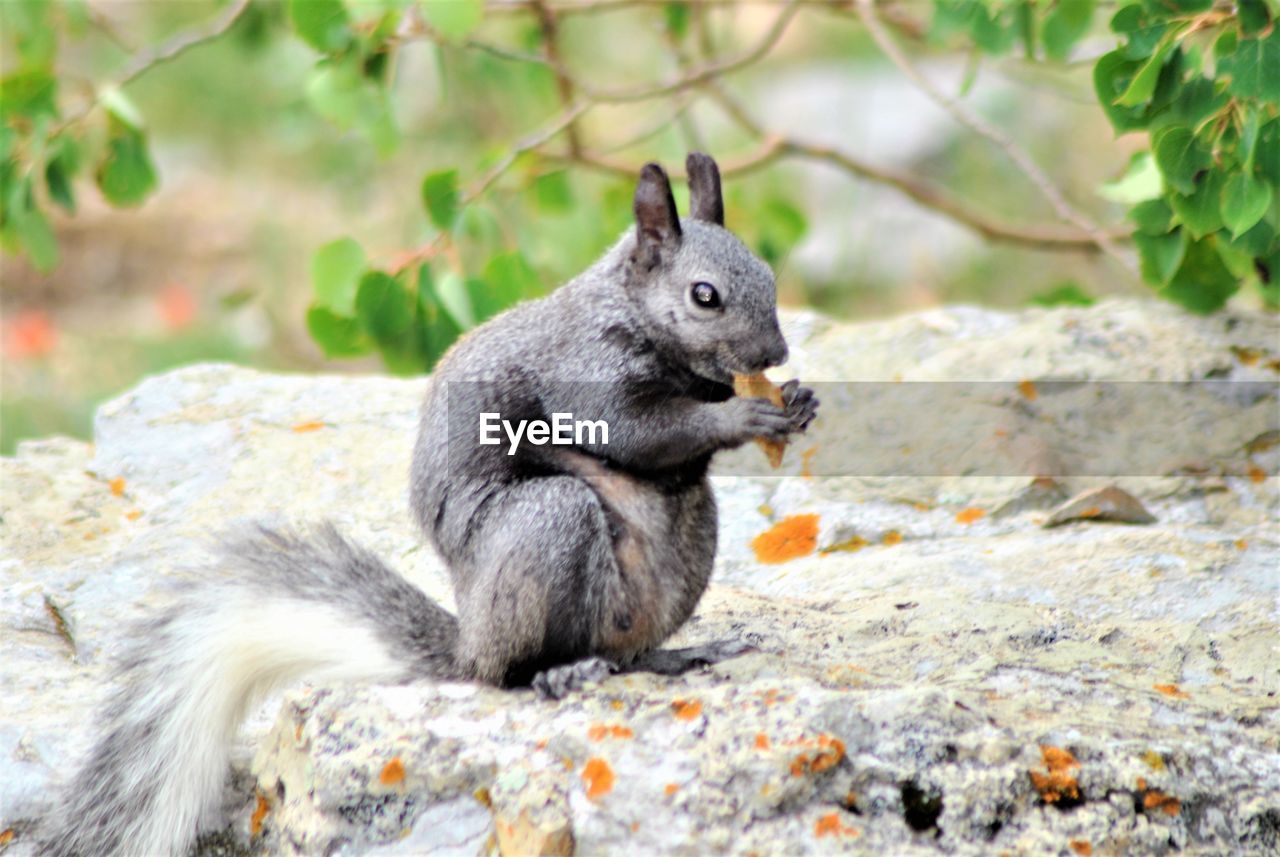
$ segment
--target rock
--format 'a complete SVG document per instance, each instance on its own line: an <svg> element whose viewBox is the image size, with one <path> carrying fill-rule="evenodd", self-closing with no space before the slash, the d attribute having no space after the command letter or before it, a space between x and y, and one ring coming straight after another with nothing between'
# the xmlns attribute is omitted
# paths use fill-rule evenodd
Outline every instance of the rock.
<svg viewBox="0 0 1280 857"><path fill-rule="evenodd" d="M1048 495L1028 489L1034 460L985 477L944 471L946 449L964 450L969 421L934 418L938 467L909 475L827 475L799 442L777 478L766 473L752 447L719 460L715 482L721 518L716 576L697 613L670 645L747 641L756 651L680 677L617 674L557 702L468 684L296 687L260 706L238 740L226 802L232 826L203 841L208 855L252 847L275 854L954 853L1274 853L1280 833L1280 604L1277 447L1255 440L1276 427L1242 425L1242 438L1206 433L1203 469L1134 476L1070 474L1054 480L1073 495L1115 484L1159 518L1146 526L1042 528ZM208 573L208 540L241 519L332 520L450 608L447 573L408 519L405 482L423 380L279 376L225 366L195 366L150 379L98 411L93 446L61 438L28 443L0 464L0 678L0 833L13 829L9 854L23 854L29 821L51 808L51 785L75 765L129 623L166 601L175 582ZM801 378L1002 383L1006 391L973 407L1032 428L1055 393L1040 379L1184 381L1213 377L1255 384L1246 397L1205 405L1247 422L1275 407L1275 317L1228 313L1197 319L1164 304L1120 300L1095 307L1003 313L957 307L856 326L799 314L784 318ZM1096 432L1124 430L1104 415L1035 436L1064 462ZM780 527L788 560L761 562L758 538ZM854 410L839 426L814 431L872 432Z"/></svg>
<svg viewBox="0 0 1280 857"><path fill-rule="evenodd" d="M1157 520L1136 497L1113 485L1086 490L1053 510L1043 525L1047 529L1073 521L1096 521L1138 524L1150 524Z"/></svg>

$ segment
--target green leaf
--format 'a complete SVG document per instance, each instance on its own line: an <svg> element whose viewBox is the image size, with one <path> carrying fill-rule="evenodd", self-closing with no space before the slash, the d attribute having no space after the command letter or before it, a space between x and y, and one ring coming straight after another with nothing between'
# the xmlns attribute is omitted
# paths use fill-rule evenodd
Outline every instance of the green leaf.
<svg viewBox="0 0 1280 857"><path fill-rule="evenodd" d="M442 306L462 330L469 329L476 325L475 315L465 281L461 275L454 271L449 271L436 283L435 293Z"/></svg>
<svg viewBox="0 0 1280 857"><path fill-rule="evenodd" d="M1154 236L1136 232L1132 238L1139 252L1141 272L1145 281L1155 285L1167 285L1183 261L1188 242L1186 231L1179 229L1167 234Z"/></svg>
<svg viewBox="0 0 1280 857"><path fill-rule="evenodd" d="M1269 180L1272 184L1280 187L1280 119L1274 119L1261 128L1258 135L1258 141L1254 150L1254 165L1258 173Z"/></svg>
<svg viewBox="0 0 1280 857"><path fill-rule="evenodd" d="M539 209L548 213L562 213L572 211L574 200L567 170L559 170L536 177L532 185L533 199Z"/></svg>
<svg viewBox="0 0 1280 857"><path fill-rule="evenodd" d="M1277 232L1264 218L1248 230L1231 241L1231 245L1252 257L1262 257L1268 255L1273 248L1280 249L1280 242L1277 242Z"/></svg>
<svg viewBox="0 0 1280 857"><path fill-rule="evenodd" d="M1220 171L1208 171L1199 181L1193 194L1187 196L1175 194L1168 198L1179 222L1186 226L1192 237L1198 239L1217 231L1224 226L1220 203L1225 177Z"/></svg>
<svg viewBox="0 0 1280 857"><path fill-rule="evenodd" d="M353 37L347 12L342 0L288 0L289 18L298 34L308 45L323 53L337 53L349 45Z"/></svg>
<svg viewBox="0 0 1280 857"><path fill-rule="evenodd" d="M765 201L758 213L759 245L761 256L772 266L777 266L807 231L807 222L802 212L783 197L773 197Z"/></svg>
<svg viewBox="0 0 1280 857"><path fill-rule="evenodd" d="M313 305L308 311L306 318L307 328L312 337L320 346L325 355L330 358L354 357L369 353L372 345L365 335L358 319L337 315L324 306Z"/></svg>
<svg viewBox="0 0 1280 857"><path fill-rule="evenodd" d="M1153 199L1161 195L1162 189L1161 174L1149 152L1144 151L1133 154L1124 175L1117 180L1103 184L1098 191L1099 195L1112 201L1130 204Z"/></svg>
<svg viewBox="0 0 1280 857"><path fill-rule="evenodd" d="M408 330L414 321L414 302L397 279L381 271L368 271L359 281L355 302L356 316L363 330L379 344L394 342Z"/></svg>
<svg viewBox="0 0 1280 857"><path fill-rule="evenodd" d="M421 0L421 10L426 21L448 39L455 42L463 40L475 30L481 22L484 14L484 0Z"/></svg>
<svg viewBox="0 0 1280 857"><path fill-rule="evenodd" d="M1231 78L1226 89L1233 95L1243 98L1257 98L1280 106L1280 28L1273 27L1269 35L1264 38L1241 39L1234 51L1217 57L1217 76Z"/></svg>
<svg viewBox="0 0 1280 857"><path fill-rule="evenodd" d="M50 143L49 156L45 165L45 180L50 199L69 213L75 214L76 204L71 179L80 167L80 155L78 143L68 135L61 135Z"/></svg>
<svg viewBox="0 0 1280 857"><path fill-rule="evenodd" d="M1049 307L1060 306L1091 306L1097 301L1074 282L1065 282L1049 290L1035 295L1030 299L1030 303L1037 306Z"/></svg>
<svg viewBox="0 0 1280 857"><path fill-rule="evenodd" d="M1103 55L1095 65L1093 73L1094 88L1101 107L1117 133L1121 133L1146 127L1145 109L1140 107L1128 107L1116 104L1116 101L1129 84L1141 64L1125 56L1122 51L1117 50Z"/></svg>
<svg viewBox="0 0 1280 857"><path fill-rule="evenodd" d="M435 290L429 266L424 264L418 270L418 295L420 346L428 370L440 358L454 341L461 335L462 329L444 308Z"/></svg>
<svg viewBox="0 0 1280 857"><path fill-rule="evenodd" d="M683 39L688 30L690 19L690 6L688 2L666 2L663 7L664 18L667 30L677 40Z"/></svg>
<svg viewBox="0 0 1280 857"><path fill-rule="evenodd" d="M1167 57L1176 43L1172 40L1167 40L1141 66L1128 85L1115 102L1118 106L1133 107L1151 100Z"/></svg>
<svg viewBox="0 0 1280 857"><path fill-rule="evenodd" d="M1254 160L1261 123L1260 111L1245 106L1240 132L1239 146L1242 168L1247 173L1252 173L1254 166Z"/></svg>
<svg viewBox="0 0 1280 857"><path fill-rule="evenodd" d="M1109 23L1112 32L1126 37L1125 43L1119 52L1130 61L1144 59L1152 54L1164 36L1168 27L1167 21L1155 17L1144 5L1138 3L1129 3L1118 10Z"/></svg>
<svg viewBox="0 0 1280 857"><path fill-rule="evenodd" d="M54 159L47 162L45 166L45 180L50 199L70 214L74 214L76 209L75 199L69 176L64 167L58 160Z"/></svg>
<svg viewBox="0 0 1280 857"><path fill-rule="evenodd" d="M455 169L432 172L423 179L422 194L425 208L433 224L439 229L447 231L453 227L457 217L460 198L458 187L458 175Z"/></svg>
<svg viewBox="0 0 1280 857"><path fill-rule="evenodd" d="M1151 199L1139 203L1131 208L1127 217L1136 224L1138 231L1148 235L1161 235L1169 231L1172 226L1173 212L1165 199Z"/></svg>
<svg viewBox="0 0 1280 857"><path fill-rule="evenodd" d="M1247 36L1251 36L1265 30L1272 20L1271 14L1263 0L1237 0L1237 14L1239 18L1242 33Z"/></svg>
<svg viewBox="0 0 1280 857"><path fill-rule="evenodd" d="M14 217L13 229L23 249L34 268L41 273L49 273L57 266L59 258L56 238L44 215L36 208L32 207Z"/></svg>
<svg viewBox="0 0 1280 857"><path fill-rule="evenodd" d="M355 303L361 275L366 265L366 258L363 249L356 241L347 236L323 245L313 256L311 267L311 278L317 305L343 316L352 316L355 311Z"/></svg>
<svg viewBox="0 0 1280 857"><path fill-rule="evenodd" d="M1207 314L1221 308L1239 287L1239 283L1222 261L1213 238L1204 238L1189 245L1180 268L1165 288L1159 291L1160 296L1175 302L1192 312L1200 314Z"/></svg>
<svg viewBox="0 0 1280 857"><path fill-rule="evenodd" d="M143 132L145 125L143 116L131 99L121 90L114 86L107 86L100 90L98 94L99 101L110 117L128 129L138 132Z"/></svg>
<svg viewBox="0 0 1280 857"><path fill-rule="evenodd" d="M1191 194L1195 189L1196 176L1210 165L1210 154L1201 146L1189 128L1175 127L1166 131L1155 140L1153 150L1156 162L1169 185L1184 194Z"/></svg>
<svg viewBox="0 0 1280 857"><path fill-rule="evenodd" d="M1238 237L1259 222L1270 208L1272 197L1272 189L1269 184L1244 172L1234 174L1227 179L1222 192L1220 212L1224 223L1231 231L1233 238Z"/></svg>
<svg viewBox="0 0 1280 857"><path fill-rule="evenodd" d="M0 80L0 121L19 114L33 121L42 118L53 118L57 116L56 98L57 84L54 78L44 70L31 69L6 76Z"/></svg>
<svg viewBox="0 0 1280 857"><path fill-rule="evenodd" d="M496 255L486 265L481 279L469 281L468 288L477 322L482 322L517 303L524 298L538 293L542 285L534 269L519 252L513 251Z"/></svg>
<svg viewBox="0 0 1280 857"><path fill-rule="evenodd" d="M1087 33L1096 7L1096 0L1059 0L1045 17L1042 27L1042 39L1046 54L1049 58L1060 61L1067 59L1073 46Z"/></svg>
<svg viewBox="0 0 1280 857"><path fill-rule="evenodd" d="M153 192L157 185L157 176L149 155L144 134L113 120L106 150L96 170L96 181L105 198L112 204L119 207L139 205Z"/></svg>

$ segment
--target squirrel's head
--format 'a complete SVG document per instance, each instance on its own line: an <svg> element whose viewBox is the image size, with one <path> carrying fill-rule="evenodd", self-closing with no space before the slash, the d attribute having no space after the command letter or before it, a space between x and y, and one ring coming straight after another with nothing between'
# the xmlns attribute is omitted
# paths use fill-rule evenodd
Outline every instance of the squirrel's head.
<svg viewBox="0 0 1280 857"><path fill-rule="evenodd" d="M627 287L637 305L648 332L662 349L673 353L698 375L727 384L733 374L751 374L786 361L788 350L777 320L775 282L771 269L725 228L719 171L713 159L703 153L691 153L686 162L690 188L690 217L679 219L667 174L653 162L642 168L634 199L635 243L628 259Z"/></svg>

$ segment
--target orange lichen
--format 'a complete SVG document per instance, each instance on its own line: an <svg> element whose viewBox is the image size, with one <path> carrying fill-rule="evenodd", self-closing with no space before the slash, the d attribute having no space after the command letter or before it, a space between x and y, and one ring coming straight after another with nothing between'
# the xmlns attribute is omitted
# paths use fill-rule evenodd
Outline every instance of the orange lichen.
<svg viewBox="0 0 1280 857"><path fill-rule="evenodd" d="M1255 483L1262 483L1267 477L1267 473L1260 467L1256 465L1251 465L1247 470L1248 478Z"/></svg>
<svg viewBox="0 0 1280 857"><path fill-rule="evenodd" d="M1091 857L1092 853L1092 847L1091 843L1085 840L1073 839L1068 842L1069 847L1077 854L1082 855L1082 857Z"/></svg>
<svg viewBox="0 0 1280 857"><path fill-rule="evenodd" d="M545 750L549 743L547 739L539 739L535 745L536 749L541 750Z"/></svg>
<svg viewBox="0 0 1280 857"><path fill-rule="evenodd" d="M858 535L852 537L823 549L822 553L845 552L855 552L869 545L869 541L865 538Z"/></svg>
<svg viewBox="0 0 1280 857"><path fill-rule="evenodd" d="M1181 806L1179 798L1168 795L1156 789L1146 789L1144 783L1141 779L1139 789L1142 794L1142 801L1144 809L1149 810L1158 809L1171 817L1176 816L1180 813Z"/></svg>
<svg viewBox="0 0 1280 857"><path fill-rule="evenodd" d="M615 778L614 772L608 762L599 757L591 757L584 766L581 777L587 787L586 796L592 800L596 800L608 793L613 789Z"/></svg>
<svg viewBox="0 0 1280 857"><path fill-rule="evenodd" d="M488 788L484 787L479 787L473 791L473 796L477 802L486 807L491 809L493 805L492 796Z"/></svg>
<svg viewBox="0 0 1280 857"><path fill-rule="evenodd" d="M890 530L883 534L881 541L884 546L894 546L900 544L903 540L902 534L896 530Z"/></svg>
<svg viewBox="0 0 1280 857"><path fill-rule="evenodd" d="M986 514L986 510L976 507L967 507L956 514L955 520L959 523L964 524L971 524L983 518Z"/></svg>
<svg viewBox="0 0 1280 857"><path fill-rule="evenodd" d="M1242 365L1251 366L1257 364L1263 355L1260 350L1253 348L1237 346L1232 345L1230 349Z"/></svg>
<svg viewBox="0 0 1280 857"><path fill-rule="evenodd" d="M673 783L667 783L664 789L664 793L668 796L674 795L679 791L680 787L677 783L671 782Z"/></svg>
<svg viewBox="0 0 1280 857"><path fill-rule="evenodd" d="M1045 772L1033 771L1028 772L1033 785L1045 803L1054 803L1063 798L1079 799L1078 783L1073 771L1081 765L1068 750L1041 744L1040 748Z"/></svg>
<svg viewBox="0 0 1280 857"><path fill-rule="evenodd" d="M624 702L620 699L614 699L610 701L610 707L614 710L622 710L624 707Z"/></svg>
<svg viewBox="0 0 1280 857"><path fill-rule="evenodd" d="M1038 392L1035 383L1030 380L1022 380L1017 384L1020 394L1029 401L1033 401L1038 397Z"/></svg>
<svg viewBox="0 0 1280 857"><path fill-rule="evenodd" d="M630 826L630 832L634 833L638 832L641 824L637 821L633 821Z"/></svg>
<svg viewBox="0 0 1280 857"><path fill-rule="evenodd" d="M685 720L692 720L698 717L702 711L702 705L700 701L696 700L690 700L678 699L672 703L672 708L675 715L678 719Z"/></svg>
<svg viewBox="0 0 1280 857"><path fill-rule="evenodd" d="M1233 544L1237 549L1242 551L1248 549L1248 541L1245 539L1236 539Z"/></svg>
<svg viewBox="0 0 1280 857"><path fill-rule="evenodd" d="M402 760L398 757L394 757L384 765L379 776L379 780L382 785L396 785L402 783L405 777L405 769Z"/></svg>
<svg viewBox="0 0 1280 857"><path fill-rule="evenodd" d="M593 741L601 741L608 737L623 739L629 739L634 737L634 733L630 728L616 724L609 724L597 723L591 725L588 730L588 738Z"/></svg>
<svg viewBox="0 0 1280 857"><path fill-rule="evenodd" d="M1095 518L1099 516L1102 512L1101 508L1097 506L1091 506L1082 510L1078 513L1078 517L1084 519Z"/></svg>
<svg viewBox="0 0 1280 857"><path fill-rule="evenodd" d="M772 746L769 738L765 733L761 732L756 734L754 741L754 745L756 749L767 750Z"/></svg>
<svg viewBox="0 0 1280 857"><path fill-rule="evenodd" d="M259 792L257 796L256 808L252 814L250 821L250 827L251 837L256 837L260 835L266 817L270 810L270 804L265 795Z"/></svg>
<svg viewBox="0 0 1280 857"><path fill-rule="evenodd" d="M794 757L790 766L791 776L799 776L809 773L817 774L827 771L839 764L845 755L845 746L841 740L822 733L815 739L801 739L795 742L788 742L788 746L799 745L818 748L812 754L802 753Z"/></svg>
<svg viewBox="0 0 1280 857"><path fill-rule="evenodd" d="M750 545L759 561L768 564L776 564L812 554L816 550L819 518L818 514L801 514L787 517L753 539Z"/></svg>
<svg viewBox="0 0 1280 857"><path fill-rule="evenodd" d="M844 825L838 812L833 812L822 816L815 822L814 831L815 837L834 836L859 836L859 831L855 828Z"/></svg>
<svg viewBox="0 0 1280 857"><path fill-rule="evenodd" d="M321 421L308 421L293 425L291 430L295 433L306 433L315 431L325 427L325 423Z"/></svg>
<svg viewBox="0 0 1280 857"><path fill-rule="evenodd" d="M138 520L143 514L142 510L138 509L134 509L124 513L127 520L134 521Z"/></svg>
<svg viewBox="0 0 1280 857"><path fill-rule="evenodd" d="M13 828L7 828L0 832L0 847L7 846L14 840L16 834Z"/></svg>
<svg viewBox="0 0 1280 857"><path fill-rule="evenodd" d="M118 478L111 479L108 484L111 494L116 497L122 497L125 491L126 481L123 477L116 477Z"/></svg>
<svg viewBox="0 0 1280 857"><path fill-rule="evenodd" d="M1154 689L1162 694L1175 699L1190 699L1190 694L1180 689L1177 684L1170 683L1166 684L1157 684L1153 685Z"/></svg>

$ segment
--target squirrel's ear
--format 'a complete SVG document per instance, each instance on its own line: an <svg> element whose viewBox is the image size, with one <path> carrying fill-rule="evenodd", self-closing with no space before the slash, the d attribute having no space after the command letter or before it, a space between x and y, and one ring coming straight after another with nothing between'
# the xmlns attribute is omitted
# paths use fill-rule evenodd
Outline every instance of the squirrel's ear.
<svg viewBox="0 0 1280 857"><path fill-rule="evenodd" d="M686 170L689 182L691 203L691 216L695 219L713 223L720 226L724 226L724 211L719 170L716 163L709 155L699 152L693 152L688 155L686 162Z"/></svg>
<svg viewBox="0 0 1280 857"><path fill-rule="evenodd" d="M655 267L660 260L663 249L669 249L679 244L682 235L679 220L667 173L656 163L649 163L642 168L634 199L634 211L637 227L637 259L647 268Z"/></svg>

